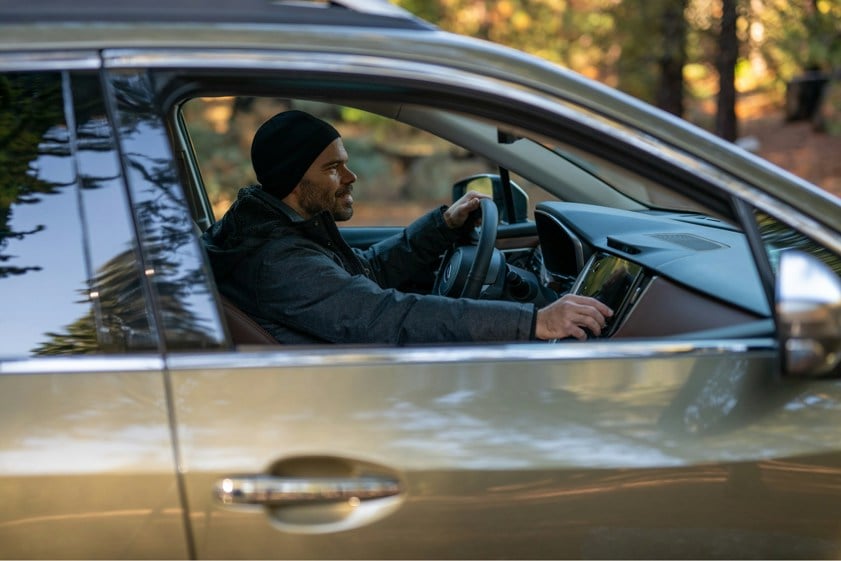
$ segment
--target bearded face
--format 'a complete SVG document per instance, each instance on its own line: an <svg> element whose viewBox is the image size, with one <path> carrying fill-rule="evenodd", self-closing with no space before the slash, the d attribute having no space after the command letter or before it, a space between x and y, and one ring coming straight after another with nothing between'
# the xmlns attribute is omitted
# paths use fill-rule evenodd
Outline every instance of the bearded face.
<svg viewBox="0 0 841 561"><path fill-rule="evenodd" d="M287 202L305 218L310 218L325 210L329 211L336 221L347 221L353 216L353 184L358 177L347 166L348 156L341 139L337 138L323 151L310 167L293 192L287 198Z"/></svg>

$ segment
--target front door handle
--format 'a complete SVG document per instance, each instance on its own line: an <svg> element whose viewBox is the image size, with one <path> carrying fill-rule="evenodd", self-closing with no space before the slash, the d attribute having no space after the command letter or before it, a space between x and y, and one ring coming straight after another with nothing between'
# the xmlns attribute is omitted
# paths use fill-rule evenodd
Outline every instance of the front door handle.
<svg viewBox="0 0 841 561"><path fill-rule="evenodd" d="M225 477L217 481L214 488L214 493L217 500L224 504L262 505L276 507L297 504L318 504L348 501L352 503L367 500L384 498L399 495L402 491L400 483L397 479L382 476L346 477L285 477L256 474Z"/></svg>

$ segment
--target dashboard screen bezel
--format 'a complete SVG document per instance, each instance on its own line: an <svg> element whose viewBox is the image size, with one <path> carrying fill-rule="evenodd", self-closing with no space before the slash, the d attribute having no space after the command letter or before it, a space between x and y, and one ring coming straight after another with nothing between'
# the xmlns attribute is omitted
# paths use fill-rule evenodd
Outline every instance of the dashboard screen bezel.
<svg viewBox="0 0 841 561"><path fill-rule="evenodd" d="M614 314L607 322L606 328L602 333L601 337L608 337L613 334L622 322L622 318L633 300L633 295L637 293L645 275L645 268L639 264L614 254L598 251L590 257L571 290L573 294L593 297L603 302L613 310Z"/></svg>

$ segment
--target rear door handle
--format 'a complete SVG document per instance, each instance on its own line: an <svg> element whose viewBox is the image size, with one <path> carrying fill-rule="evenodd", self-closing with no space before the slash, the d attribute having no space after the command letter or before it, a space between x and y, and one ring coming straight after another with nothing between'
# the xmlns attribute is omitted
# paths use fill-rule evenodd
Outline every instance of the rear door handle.
<svg viewBox="0 0 841 561"><path fill-rule="evenodd" d="M355 503L361 501L391 497L402 493L400 482L396 479L382 476L346 477L283 477L260 474L228 476L217 481L214 488L215 497L220 503L232 505L247 505L282 506L300 504L319 504L348 501Z"/></svg>

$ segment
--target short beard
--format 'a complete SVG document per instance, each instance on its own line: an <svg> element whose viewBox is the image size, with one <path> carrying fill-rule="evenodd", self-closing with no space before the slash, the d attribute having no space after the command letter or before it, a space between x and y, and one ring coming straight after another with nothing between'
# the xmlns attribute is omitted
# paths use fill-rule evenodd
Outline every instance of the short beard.
<svg viewBox="0 0 841 561"><path fill-rule="evenodd" d="M316 215L326 210L331 213L336 222L350 220L353 214L353 208L338 208L338 201L335 193L326 193L318 189L316 185L308 180L302 179L299 185L299 203L302 209L311 217ZM339 193L343 193L348 190L352 192L352 186L340 189Z"/></svg>

